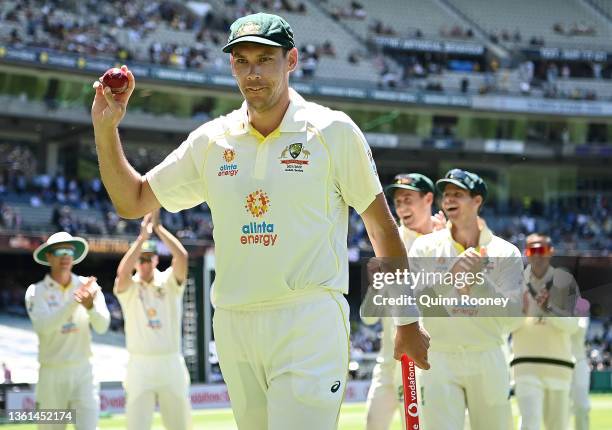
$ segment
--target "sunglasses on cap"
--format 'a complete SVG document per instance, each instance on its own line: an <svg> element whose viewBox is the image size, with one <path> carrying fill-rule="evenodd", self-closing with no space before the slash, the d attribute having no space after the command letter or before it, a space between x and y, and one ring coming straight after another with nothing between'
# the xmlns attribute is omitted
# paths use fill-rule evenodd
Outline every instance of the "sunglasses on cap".
<svg viewBox="0 0 612 430"><path fill-rule="evenodd" d="M537 255L546 256L544 255L549 255L551 251L551 246L549 245L536 245L538 246L533 246L525 248L525 254L528 258L529 257Z"/></svg>
<svg viewBox="0 0 612 430"><path fill-rule="evenodd" d="M73 249L67 248L58 248L51 251L51 254L55 256L56 257L69 256L73 257L75 253Z"/></svg>
<svg viewBox="0 0 612 430"><path fill-rule="evenodd" d="M457 180L464 183L470 187L471 188L473 187L474 181L472 177L465 171L461 169L451 169L453 170L449 171L445 177L445 179L452 179Z"/></svg>
<svg viewBox="0 0 612 430"><path fill-rule="evenodd" d="M413 178L406 174L400 174L395 176L394 180L394 184L401 185L409 185L413 183Z"/></svg>

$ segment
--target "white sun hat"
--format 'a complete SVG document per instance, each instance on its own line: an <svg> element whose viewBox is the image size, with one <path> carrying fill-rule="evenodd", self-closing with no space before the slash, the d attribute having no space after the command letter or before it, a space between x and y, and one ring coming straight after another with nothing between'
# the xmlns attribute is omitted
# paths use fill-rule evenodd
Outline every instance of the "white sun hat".
<svg viewBox="0 0 612 430"><path fill-rule="evenodd" d="M46 253L49 252L51 247L58 244L67 243L71 244L74 248L75 252L73 264L76 264L82 261L86 256L88 252L88 245L84 238L73 236L66 232L58 232L51 235L46 242L42 244L34 251L33 256L34 260L39 264L48 266L50 265L47 260Z"/></svg>

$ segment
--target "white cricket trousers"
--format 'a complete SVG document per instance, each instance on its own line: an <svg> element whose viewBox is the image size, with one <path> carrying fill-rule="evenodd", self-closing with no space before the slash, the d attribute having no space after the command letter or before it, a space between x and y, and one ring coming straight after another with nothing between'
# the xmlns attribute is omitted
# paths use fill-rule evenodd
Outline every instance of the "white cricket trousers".
<svg viewBox="0 0 612 430"><path fill-rule="evenodd" d="M569 427L569 418L570 396L569 383L567 388L561 388L553 389L549 387L538 378L531 376L522 376L515 379L515 393L521 415L520 420L520 430L539 430L543 421L545 430L567 430Z"/></svg>
<svg viewBox="0 0 612 430"><path fill-rule="evenodd" d="M83 363L71 365L53 366L40 365L39 378L36 387L36 401L38 409L75 409L75 429L80 430L96 430L99 413L99 385L95 383L91 363L88 361ZM62 430L66 428L66 424L45 424L37 427L41 429Z"/></svg>
<svg viewBox="0 0 612 430"><path fill-rule="evenodd" d="M589 430L589 413L591 405L590 404L589 392L590 386L590 370L586 359L583 358L576 362L573 373L571 389L571 399L572 409L575 419L575 430Z"/></svg>
<svg viewBox="0 0 612 430"><path fill-rule="evenodd" d="M299 299L281 304L270 304L239 310L216 309L213 322L217 352L223 377L227 385L234 416L239 430L332 430L336 428L347 379L349 354L349 306L342 294L326 290L318 290L300 295Z"/></svg>
<svg viewBox="0 0 612 430"><path fill-rule="evenodd" d="M469 411L469 420L472 430L512 430L512 414L509 396L509 368L501 347L480 351L468 351L458 346L455 352L429 351L430 370L416 372L421 387L420 398L422 417L421 422L423 430L462 430L466 421L465 410Z"/></svg>
<svg viewBox="0 0 612 430"><path fill-rule="evenodd" d="M127 430L147 430L151 428L153 414L157 399L163 424L167 430L191 430L191 408L189 387L190 383L189 375L182 355L176 353L174 354L146 356L142 355L130 354L124 386L126 393L126 408Z"/></svg>
<svg viewBox="0 0 612 430"><path fill-rule="evenodd" d="M393 419L395 412L403 409L399 401L399 389L401 389L401 381L399 387L395 379L396 368L400 367L395 361L394 363L376 364L373 371L372 382L368 393L366 405L367 414L366 423L366 430L388 430Z"/></svg>

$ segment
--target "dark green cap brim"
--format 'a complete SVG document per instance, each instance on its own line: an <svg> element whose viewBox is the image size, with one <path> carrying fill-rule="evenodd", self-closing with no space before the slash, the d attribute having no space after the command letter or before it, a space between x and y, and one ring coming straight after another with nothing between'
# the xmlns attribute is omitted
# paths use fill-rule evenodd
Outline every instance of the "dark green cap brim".
<svg viewBox="0 0 612 430"><path fill-rule="evenodd" d="M239 43L248 42L256 43L270 46L279 47L284 47L281 44L266 38L260 36L252 35L246 35L232 41L224 46L222 50L226 53L230 53L233 46ZM292 48L291 46L287 48Z"/></svg>
<svg viewBox="0 0 612 430"><path fill-rule="evenodd" d="M395 190L396 189L401 189L412 190L412 191L428 193L433 191L426 189L420 189L420 188L409 185L403 184L393 184L386 186L384 190L386 195L392 196L392 194Z"/></svg>
<svg viewBox="0 0 612 430"><path fill-rule="evenodd" d="M446 186L446 185L451 184L456 185L456 186L465 190L470 191L470 189L463 183L454 179L441 179L436 182L436 187L439 192L443 192Z"/></svg>

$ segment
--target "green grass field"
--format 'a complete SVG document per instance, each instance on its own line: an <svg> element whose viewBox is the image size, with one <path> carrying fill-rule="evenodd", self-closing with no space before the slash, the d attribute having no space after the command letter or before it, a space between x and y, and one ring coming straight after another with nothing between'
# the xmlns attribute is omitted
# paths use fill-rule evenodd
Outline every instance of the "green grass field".
<svg viewBox="0 0 612 430"><path fill-rule="evenodd" d="M231 430L236 429L230 409L216 409L212 410L194 411L193 416L194 429ZM597 394L591 396L592 403L591 418L591 430L612 430L612 394L601 395ZM365 406L362 402L354 404L347 404L342 407L339 430L363 430L365 420ZM100 419L99 429L125 429L125 419L123 415ZM0 425L1 430L36 430L34 425ZM153 430L163 430L160 417L156 413ZM392 430L400 430L399 418L393 423Z"/></svg>

